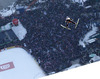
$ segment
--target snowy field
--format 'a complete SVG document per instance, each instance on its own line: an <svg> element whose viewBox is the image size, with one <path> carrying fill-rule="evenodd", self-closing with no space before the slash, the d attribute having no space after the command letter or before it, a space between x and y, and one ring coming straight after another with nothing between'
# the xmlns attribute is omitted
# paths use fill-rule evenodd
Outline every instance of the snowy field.
<svg viewBox="0 0 100 79"><path fill-rule="evenodd" d="M0 64L0 79L37 79L46 75L44 73L42 70L38 65L37 63L31 55L27 53L28 52L21 48L13 48L11 49L10 49L0 52L0 61L1 59Z"/></svg>

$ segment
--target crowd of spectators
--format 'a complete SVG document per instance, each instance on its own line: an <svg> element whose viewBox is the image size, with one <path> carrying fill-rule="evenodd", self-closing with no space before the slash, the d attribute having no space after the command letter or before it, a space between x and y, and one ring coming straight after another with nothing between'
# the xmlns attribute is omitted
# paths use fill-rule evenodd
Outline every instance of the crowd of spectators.
<svg viewBox="0 0 100 79"><path fill-rule="evenodd" d="M27 34L24 40L11 43L0 48L3 48L9 46L16 45L20 45L25 47L30 50L31 50L31 54L35 57L39 64L47 74L51 72L57 72L61 71L66 68L72 66L71 61L73 61L77 59L80 59L80 64L87 64L90 59L89 56L90 53L95 51L91 51L91 50L100 49L98 41L95 42L89 45L85 48L82 47L77 44L79 44L79 40L84 37L85 34L91 29L86 27L86 24L90 24L88 23L93 22L98 18L93 18L93 16L89 17L91 16L86 17L81 14L86 12L86 10L83 6L79 6L79 4L78 3L74 4L76 3L67 4L67 6L63 3L57 3L49 2L47 8L42 8L31 11L25 12L22 14L14 14L10 16L3 19L0 19L0 26L4 25L9 22L12 21L13 18L18 18L26 29L27 29ZM80 21L79 24L76 30L74 27L76 25L72 25L68 26L73 30L70 31L61 27L60 25L62 24L65 25L65 21L67 15L68 16L70 17L76 22L79 17ZM93 12L91 8L90 12ZM95 53L97 54L96 50ZM91 20L91 21L89 20L90 18Z"/></svg>

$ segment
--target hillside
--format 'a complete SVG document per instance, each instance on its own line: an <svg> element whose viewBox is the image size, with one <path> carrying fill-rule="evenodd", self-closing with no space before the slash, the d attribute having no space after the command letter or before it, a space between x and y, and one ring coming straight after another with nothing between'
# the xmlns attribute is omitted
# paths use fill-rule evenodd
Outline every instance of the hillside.
<svg viewBox="0 0 100 79"><path fill-rule="evenodd" d="M12 43L4 45L0 47L1 49L5 47L13 46L14 45L18 45L27 48L30 52L32 56L36 59L38 63L47 74L54 72L54 73L65 70L67 68L68 68L73 65L73 61L79 60L80 61L76 62L77 64L84 65L90 63L91 58L95 57L96 56L100 56L100 38L93 38L93 36L99 33L100 33L100 8L99 10L100 4L99 6L100 2L93 2L92 4L90 0L88 0L83 3L79 3L68 0L69 1L63 0L64 1L60 0L49 0L42 3L38 1L33 5L30 7L29 11L20 13L21 14L16 14L16 13L8 17L6 17L2 19L0 19L0 26L2 26L12 21L13 18L18 18L26 29L27 29L27 33L24 39L21 41L12 42ZM68 16L73 19L74 22L77 22L77 19L80 19L78 26L75 30L75 24L69 24L69 26L71 29L71 31L68 30L63 28L60 26L61 24L66 25L65 21L66 17L67 16ZM33 1L23 3L19 1L15 4L23 4L26 6L30 4ZM85 47L81 45L79 45L80 40L84 42L82 43L85 44ZM92 54L96 54L95 56L91 57L89 56ZM94 62L98 60L95 60L91 62ZM25 7L23 8L26 9Z"/></svg>

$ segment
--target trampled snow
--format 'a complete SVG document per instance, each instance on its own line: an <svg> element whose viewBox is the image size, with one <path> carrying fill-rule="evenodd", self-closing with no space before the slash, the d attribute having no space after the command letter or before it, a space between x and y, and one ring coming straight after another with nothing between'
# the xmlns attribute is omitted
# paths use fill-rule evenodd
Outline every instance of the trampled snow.
<svg viewBox="0 0 100 79"><path fill-rule="evenodd" d="M1 59L0 64L0 70L5 67L1 67L1 65L6 63L11 62L14 64L14 68L8 70L2 71L0 71L0 79L37 79L43 76L45 76L44 72L42 70L38 65L37 63L31 55L27 53L28 52L21 48L13 48L11 49L10 49L0 52L0 61Z"/></svg>
<svg viewBox="0 0 100 79"><path fill-rule="evenodd" d="M83 39L79 40L79 45L84 46L82 47L86 47L87 44L95 42L96 38L90 39L91 36L97 33L98 29L94 23L92 26L92 30L91 30L87 33Z"/></svg>

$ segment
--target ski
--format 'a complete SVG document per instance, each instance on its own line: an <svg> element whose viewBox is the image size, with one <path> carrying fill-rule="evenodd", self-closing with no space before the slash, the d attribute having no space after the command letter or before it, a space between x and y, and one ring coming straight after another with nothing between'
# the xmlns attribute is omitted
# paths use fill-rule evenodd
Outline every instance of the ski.
<svg viewBox="0 0 100 79"><path fill-rule="evenodd" d="M76 29L79 23L80 18L79 20L78 18L76 25L75 24L75 29Z"/></svg>
<svg viewBox="0 0 100 79"><path fill-rule="evenodd" d="M65 28L69 30L72 30L70 28L66 27L65 26L61 24L61 27Z"/></svg>

